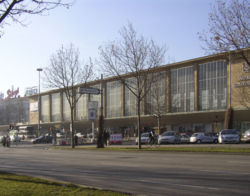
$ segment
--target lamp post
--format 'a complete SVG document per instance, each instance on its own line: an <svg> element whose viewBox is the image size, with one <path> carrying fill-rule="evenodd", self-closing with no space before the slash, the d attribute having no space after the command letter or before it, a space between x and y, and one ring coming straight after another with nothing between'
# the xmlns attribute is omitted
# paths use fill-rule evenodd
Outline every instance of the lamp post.
<svg viewBox="0 0 250 196"><path fill-rule="evenodd" d="M41 68L37 68L37 70L39 74L37 75L39 75L39 79L38 92L38 135L40 135L40 120L41 106L40 90L40 72L44 70Z"/></svg>

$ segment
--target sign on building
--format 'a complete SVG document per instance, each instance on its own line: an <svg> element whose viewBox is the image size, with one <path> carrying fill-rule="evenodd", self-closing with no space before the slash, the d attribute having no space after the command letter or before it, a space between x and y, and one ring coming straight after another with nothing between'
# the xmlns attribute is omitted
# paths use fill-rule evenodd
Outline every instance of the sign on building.
<svg viewBox="0 0 250 196"><path fill-rule="evenodd" d="M98 102L96 101L89 101L88 104L88 119L91 120L96 120L97 116Z"/></svg>
<svg viewBox="0 0 250 196"><path fill-rule="evenodd" d="M32 102L34 103L30 103L30 112L33 112L38 111L38 102Z"/></svg>
<svg viewBox="0 0 250 196"><path fill-rule="evenodd" d="M89 109L88 112L88 119L90 120L94 120L92 121L96 120L97 116L97 110L95 109Z"/></svg>

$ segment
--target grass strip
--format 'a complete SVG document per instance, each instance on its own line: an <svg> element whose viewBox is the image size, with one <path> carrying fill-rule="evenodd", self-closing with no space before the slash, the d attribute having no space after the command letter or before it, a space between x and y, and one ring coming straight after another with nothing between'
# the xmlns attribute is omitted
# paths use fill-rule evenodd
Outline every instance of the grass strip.
<svg viewBox="0 0 250 196"><path fill-rule="evenodd" d="M111 191L94 189L95 188L85 188L72 184L66 184L42 179L31 177L21 175L17 175L8 173L0 172L0 195L3 196L59 196L101 196L99 195L108 196L117 196L130 195L128 194L115 192Z"/></svg>
<svg viewBox="0 0 250 196"><path fill-rule="evenodd" d="M228 153L240 153L249 154L250 156L250 148L244 148L236 147L238 148L226 147L204 147L200 146L194 147L177 147L157 146L143 146L142 149L138 149L137 147L108 147L110 146L103 148L97 148L93 146L89 147L83 146L77 146L73 149L70 147L69 146L65 147L57 146L59 147L52 147L51 149L73 150L93 150L112 151L146 151L173 152L201 152Z"/></svg>

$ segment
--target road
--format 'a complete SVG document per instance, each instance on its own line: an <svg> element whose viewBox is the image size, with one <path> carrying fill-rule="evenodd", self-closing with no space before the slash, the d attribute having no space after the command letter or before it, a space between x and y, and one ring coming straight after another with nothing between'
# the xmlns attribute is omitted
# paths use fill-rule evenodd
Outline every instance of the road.
<svg viewBox="0 0 250 196"><path fill-rule="evenodd" d="M120 152L94 151L48 150L49 145L20 145L9 148L0 147L0 171L5 171L41 177L56 180L75 183L82 185L143 195L241 195L250 195L250 155L244 155L223 154L209 153L184 153L162 152Z"/></svg>

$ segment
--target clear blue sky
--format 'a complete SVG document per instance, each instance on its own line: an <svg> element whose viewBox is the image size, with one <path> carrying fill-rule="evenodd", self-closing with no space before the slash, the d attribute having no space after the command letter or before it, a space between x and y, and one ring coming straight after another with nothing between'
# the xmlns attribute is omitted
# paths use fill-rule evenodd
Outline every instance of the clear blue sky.
<svg viewBox="0 0 250 196"><path fill-rule="evenodd" d="M18 24L10 24L4 28L4 36L0 38L0 91L6 95L6 91L13 86L15 88L19 87L23 97L25 88L38 85L38 74L35 68L48 66L51 54L61 47L62 44L67 45L72 43L79 49L82 59L86 60L90 57L94 58L98 58L98 47L106 42L119 38L118 31L130 21L138 33L143 35L147 38L152 38L159 44L165 44L168 49L166 55L166 62L177 62L203 56L206 55L201 48L201 43L198 38L197 33L207 28L208 18L208 14L215 0L76 0L75 4L70 9L60 8L51 11L49 15L41 16L27 16L25 22L28 27L24 27ZM42 91L47 90L42 87Z"/></svg>

